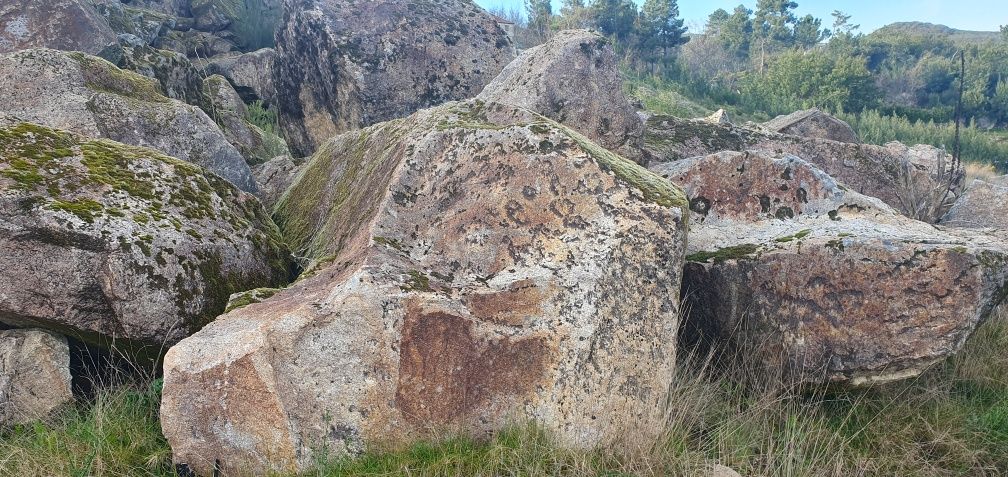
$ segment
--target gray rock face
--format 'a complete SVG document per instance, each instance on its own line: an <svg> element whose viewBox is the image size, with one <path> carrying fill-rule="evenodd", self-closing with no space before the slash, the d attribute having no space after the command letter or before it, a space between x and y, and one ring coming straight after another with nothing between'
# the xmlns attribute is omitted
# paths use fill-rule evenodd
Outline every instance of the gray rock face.
<svg viewBox="0 0 1008 477"><path fill-rule="evenodd" d="M422 108L477 95L514 57L514 49L509 38L492 16L468 0L404 2L397 0L284 0L284 17L276 33L276 84L280 116L285 138L295 155L308 156L327 140L339 133L407 115Z"/></svg>
<svg viewBox="0 0 1008 477"><path fill-rule="evenodd" d="M210 111L214 118L221 128L230 143L236 147L247 160L250 165L260 164L278 156L289 154L287 146L281 138L250 123L246 118L248 109L240 97L224 77L217 75L212 75L205 80L205 88L210 96Z"/></svg>
<svg viewBox="0 0 1008 477"><path fill-rule="evenodd" d="M160 90L165 96L199 107L211 115L210 99L204 85L204 75L196 69L186 56L178 52L156 49L143 45L133 45L121 41L119 46L104 50L101 56L122 69L131 71L156 80L160 86Z"/></svg>
<svg viewBox="0 0 1008 477"><path fill-rule="evenodd" d="M69 349L65 338L40 330L0 330L0 429L49 417L57 410L73 401L71 382Z"/></svg>
<svg viewBox="0 0 1008 477"><path fill-rule="evenodd" d="M848 143L860 143L859 138L849 124L817 109L812 109L794 112L788 115L779 116L774 119L763 124L763 127L773 132L809 138L824 139Z"/></svg>
<svg viewBox="0 0 1008 477"><path fill-rule="evenodd" d="M275 105L276 95L276 88L274 84L273 67L276 54L274 49L262 49L249 53L235 53L212 58L209 60L205 69L211 74L218 74L223 76L234 86L245 102L262 101L268 105Z"/></svg>
<svg viewBox="0 0 1008 477"><path fill-rule="evenodd" d="M92 140L29 123L19 123L0 128L0 246L0 268L0 321L18 327L29 326L61 331L101 345L114 338L118 348L156 353L193 332L222 313L231 293L258 287L283 285L289 277L290 259L271 220L254 197L191 164L152 151L104 140Z"/></svg>
<svg viewBox="0 0 1008 477"><path fill-rule="evenodd" d="M761 151L773 154L790 154L809 162L852 190L879 199L909 216L919 216L929 222L936 221L950 204L947 199L957 197L962 185L961 180L948 181L941 179L938 169L948 170L949 161L941 159L942 151L930 146L906 146L896 142L881 146L844 143L830 140L771 133L729 125L720 125L698 120L687 120L666 116L652 116L646 123L645 145L649 155L658 162L670 162L727 151ZM927 200L931 195L924 192L939 192L943 188L949 192L945 195L937 194L937 200Z"/></svg>
<svg viewBox="0 0 1008 477"><path fill-rule="evenodd" d="M281 0L190 0L191 13L194 19L195 28L209 32L225 32L228 37L232 38L236 45L246 51L271 46L273 42L273 33L279 20L281 11Z"/></svg>
<svg viewBox="0 0 1008 477"><path fill-rule="evenodd" d="M904 217L880 201L849 191L813 165L797 158L754 153L726 153L652 166L653 170L684 186L689 196L692 212L687 261L684 273L683 298L690 305L684 333L695 341L715 340L732 345L745 359L773 370L782 369L797 381L860 384L909 378L959 350L966 340L1004 297L1008 279L1008 243L980 234L948 232Z"/></svg>
<svg viewBox="0 0 1008 477"><path fill-rule="evenodd" d="M116 36L102 17L86 0L0 0L0 54L18 50L43 47L64 50L74 50L95 54L116 41Z"/></svg>
<svg viewBox="0 0 1008 477"><path fill-rule="evenodd" d="M304 160L295 160L289 156L279 156L264 163L253 167L253 172L260 190L260 200L268 210L272 210L283 194L294 182L304 163Z"/></svg>
<svg viewBox="0 0 1008 477"><path fill-rule="evenodd" d="M107 138L128 144L156 149L170 156L199 165L229 181L245 191L256 192L256 187L249 168L241 154L228 142L218 126L199 108L163 97L157 81L120 69L102 59L74 52L68 53L45 49L36 49L0 55L0 83L8 86L0 90L0 111L33 122L55 128L66 129L85 136Z"/></svg>
<svg viewBox="0 0 1008 477"><path fill-rule="evenodd" d="M451 104L335 137L314 156L276 208L289 241L298 244L315 265L306 278L258 303L239 308L172 348L166 357L162 425L177 462L209 474L217 458L223 471L298 470L311 465L317 449L354 453L375 442L401 442L453 428L481 438L515 420L536 420L568 446L590 448L629 429L645 433L657 427L640 424L667 394L675 365L679 279L685 242L684 197L675 186L559 124L524 110L473 101Z"/></svg>
<svg viewBox="0 0 1008 477"><path fill-rule="evenodd" d="M573 128L595 142L613 151L632 152L638 147L643 135L643 123L624 94L615 53L604 37L586 30L571 30L557 33L545 43L525 51L504 69L499 76L485 88L478 98L484 101L513 105L531 110Z"/></svg>
<svg viewBox="0 0 1008 477"><path fill-rule="evenodd" d="M965 228L991 228L1003 231L1008 231L1008 184L1002 185L993 184L979 180L975 180L955 203L939 223L946 226Z"/></svg>

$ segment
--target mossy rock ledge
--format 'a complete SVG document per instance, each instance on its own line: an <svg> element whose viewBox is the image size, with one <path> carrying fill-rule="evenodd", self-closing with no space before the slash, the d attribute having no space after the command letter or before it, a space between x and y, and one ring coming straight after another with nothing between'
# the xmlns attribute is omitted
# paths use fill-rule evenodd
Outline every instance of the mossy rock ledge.
<svg viewBox="0 0 1008 477"><path fill-rule="evenodd" d="M472 100L446 105L335 137L304 165L273 213L310 269L296 283L261 300L249 294L234 297L235 310L174 347L166 356L162 425L177 462L202 473L212 472L215 458L222 469L289 470L309 468L319 449L353 455L373 443L408 440L458 428L480 439L518 419L538 421L569 447L592 447L618 434L659 407L675 373L680 278L685 250L687 202L680 188L562 125L524 109Z"/></svg>
<svg viewBox="0 0 1008 477"><path fill-rule="evenodd" d="M78 52L66 52L47 49L29 49L0 56L0 82L6 86L0 89L0 102L3 112L40 125L69 131L88 137L105 138L126 144L152 148L172 157L195 164L227 180L246 192L255 193L257 188L245 158L228 140L217 124L200 108L164 96L162 86L157 80L129 71L120 69L103 59Z"/></svg>
<svg viewBox="0 0 1008 477"><path fill-rule="evenodd" d="M104 140L88 139L68 132L7 119L0 126L0 244L3 273L0 278L0 321L9 325L45 328L100 344L136 349L143 346L156 352L194 332L223 312L230 294L259 287L284 285L290 278L292 263L276 227L256 198L192 164L168 157L155 151Z"/></svg>
<svg viewBox="0 0 1008 477"><path fill-rule="evenodd" d="M1005 297L1008 286L1008 243L998 236L973 231L944 229L904 217L882 201L853 192L812 164L794 156L755 152L728 152L651 166L653 171L682 186L690 198L691 226L682 293L689 310L682 335L697 344L731 343L742 358L776 372L782 370L796 382L860 385L910 378L961 349L966 340Z"/></svg>

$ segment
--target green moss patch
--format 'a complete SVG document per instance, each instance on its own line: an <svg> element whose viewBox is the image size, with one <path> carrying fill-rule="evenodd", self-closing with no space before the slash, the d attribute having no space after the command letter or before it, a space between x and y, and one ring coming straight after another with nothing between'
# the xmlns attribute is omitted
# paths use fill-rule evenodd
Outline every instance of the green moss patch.
<svg viewBox="0 0 1008 477"><path fill-rule="evenodd" d="M703 263L721 263L730 260L736 260L753 258L761 249L760 245L750 244L745 244L724 248L716 251L707 251L695 253L687 256L686 260L690 262Z"/></svg>

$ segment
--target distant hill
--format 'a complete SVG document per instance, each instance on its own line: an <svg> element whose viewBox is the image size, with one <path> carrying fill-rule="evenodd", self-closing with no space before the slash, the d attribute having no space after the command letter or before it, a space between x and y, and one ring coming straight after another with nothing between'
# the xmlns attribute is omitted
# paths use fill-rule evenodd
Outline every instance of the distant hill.
<svg viewBox="0 0 1008 477"><path fill-rule="evenodd" d="M946 37L956 44L978 44L1001 40L1001 32L959 30L943 25L921 22L897 22L883 27L873 32L868 36L884 36L900 34L919 35L919 36L932 35Z"/></svg>

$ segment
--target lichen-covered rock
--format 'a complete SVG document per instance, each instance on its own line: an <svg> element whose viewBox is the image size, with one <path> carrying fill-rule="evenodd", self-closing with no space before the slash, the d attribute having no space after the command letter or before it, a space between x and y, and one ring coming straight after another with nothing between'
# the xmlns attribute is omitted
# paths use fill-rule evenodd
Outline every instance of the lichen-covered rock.
<svg viewBox="0 0 1008 477"><path fill-rule="evenodd" d="M468 0L453 0L406 2L398 0L284 0L284 17L276 33L276 84L280 117L285 139L297 155L308 156L327 140L339 133L407 115L422 108L475 96L513 59L514 49L509 38L492 16Z"/></svg>
<svg viewBox="0 0 1008 477"><path fill-rule="evenodd" d="M84 0L0 0L0 53L40 47L87 52L93 54L97 53L107 46L116 42L116 36L102 17L91 4Z"/></svg>
<svg viewBox="0 0 1008 477"><path fill-rule="evenodd" d="M118 46L104 50L101 56L121 69L132 71L157 81L160 85L160 91L166 96L199 107L209 114L212 114L212 105L204 84L205 75L195 68L186 56L178 52L156 49L143 45L134 45L121 40Z"/></svg>
<svg viewBox="0 0 1008 477"><path fill-rule="evenodd" d="M115 338L117 349L147 346L153 353L193 332L222 313L231 293L258 287L282 285L289 277L290 259L271 220L254 197L191 164L165 156L155 151L102 140L85 139L73 134L28 123L0 127L0 251L0 268L0 321L15 326L31 326L71 333L99 345Z"/></svg>
<svg viewBox="0 0 1008 477"><path fill-rule="evenodd" d="M69 347L65 338L40 330L0 330L0 429L49 417L57 410L73 401L71 382Z"/></svg>
<svg viewBox="0 0 1008 477"><path fill-rule="evenodd" d="M95 2L95 8L106 20L113 31L121 37L127 35L140 39L144 45L155 47L163 37L173 30L188 30L191 26L191 19L179 17L173 14L147 8L140 8L112 0ZM170 7L162 10L174 10Z"/></svg>
<svg viewBox="0 0 1008 477"><path fill-rule="evenodd" d="M224 77L217 75L207 77L204 83L210 97L210 112L224 133L230 143L236 147L247 160L250 165L261 164L275 157L290 154L285 142L275 134L265 131L247 120L248 109L238 94Z"/></svg>
<svg viewBox="0 0 1008 477"><path fill-rule="evenodd" d="M908 147L896 142L881 146L845 143L829 140L772 133L730 125L719 125L700 120L688 120L665 116L652 116L646 123L645 143L649 156L659 162L670 162L727 151L762 151L774 154L790 154L809 162L852 190L881 200L905 214L915 214L917 208L912 199L920 191L948 187L950 183L939 178L937 157L941 151L929 146ZM956 198L961 187L961 181L952 181L948 197ZM933 222L941 216L937 215L926 219ZM946 160L943 165L947 170L950 163ZM935 207L937 213L943 207Z"/></svg>
<svg viewBox="0 0 1008 477"><path fill-rule="evenodd" d="M211 32L226 32L241 49L253 50L273 45L273 33L278 23L281 12L281 0L191 0L190 5L195 27L200 30Z"/></svg>
<svg viewBox="0 0 1008 477"><path fill-rule="evenodd" d="M485 88L478 98L485 101L513 105L531 110L570 127L610 150L625 152L636 152L643 135L643 122L624 94L616 55L606 39L598 34L585 30L570 30L557 33L545 43L525 51L505 68L498 77Z"/></svg>
<svg viewBox="0 0 1008 477"><path fill-rule="evenodd" d="M802 137L824 139L847 143L860 143L859 138L849 124L818 109L812 109L799 111L786 115L779 116L761 125L768 130L774 132Z"/></svg>
<svg viewBox="0 0 1008 477"><path fill-rule="evenodd" d="M683 335L696 342L715 340L732 345L747 361L787 372L797 382L842 382L856 385L908 378L961 349L966 339L1008 293L1008 243L979 234L949 232L907 218L877 200L852 192L812 165L795 157L776 157L763 153L727 153L653 166L653 170L685 186L693 211L682 293L689 310Z"/></svg>
<svg viewBox="0 0 1008 477"><path fill-rule="evenodd" d="M304 163L303 159L297 160L285 155L274 158L253 167L253 172L260 190L259 196L262 203L268 210L272 210L283 194L293 183Z"/></svg>
<svg viewBox="0 0 1008 477"><path fill-rule="evenodd" d="M1008 184L998 185L979 180L975 180L955 203L939 223L946 226L965 228L991 228L1003 231L1008 231Z"/></svg>
<svg viewBox="0 0 1008 477"><path fill-rule="evenodd" d="M46 49L35 49L0 55L0 92L0 111L49 127L68 130L89 137L102 137L128 144L153 148L173 157L199 165L249 192L256 192L256 187L245 159L226 139L218 126L201 109L164 97L157 81L132 72L121 70L105 60L76 52L63 52Z"/></svg>
<svg viewBox="0 0 1008 477"><path fill-rule="evenodd" d="M159 49L169 50L183 53L195 60L203 59L238 51L239 47L229 40L211 33L191 29L183 31L173 30L169 31L159 38L154 46Z"/></svg>
<svg viewBox="0 0 1008 477"><path fill-rule="evenodd" d="M676 187L565 127L532 113L506 106L455 103L336 137L320 149L285 195L275 214L286 224L288 237L315 263L307 277L267 299L237 309L171 349L165 359L165 384L160 418L176 460L199 473L211 473L216 460L222 470L289 471L311 465L319 450L356 453L369 443L402 441L453 428L481 438L513 421L535 420L569 446L594 447L632 427L637 434L659 428L638 422L657 413L675 372L679 276L685 244L684 197Z"/></svg>
<svg viewBox="0 0 1008 477"><path fill-rule="evenodd" d="M274 49L265 48L249 53L236 53L210 58L205 68L209 74L218 74L225 77L233 86L245 102L261 101L268 105L275 105L276 89L273 78L273 67L276 54Z"/></svg>

